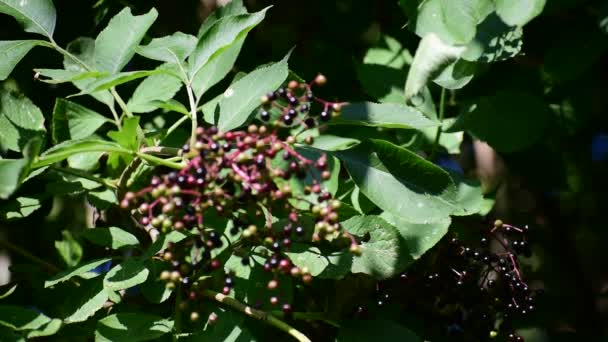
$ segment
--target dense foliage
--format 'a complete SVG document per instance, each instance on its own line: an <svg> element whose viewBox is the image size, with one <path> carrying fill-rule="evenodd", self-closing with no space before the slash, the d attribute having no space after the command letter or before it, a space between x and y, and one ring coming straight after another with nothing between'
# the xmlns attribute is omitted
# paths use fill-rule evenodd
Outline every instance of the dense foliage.
<svg viewBox="0 0 608 342"><path fill-rule="evenodd" d="M600 215L608 154L601 64L607 48L608 8L592 1L496 0L400 0L365 4L354 1L285 1L267 7L259 1L164 3L99 1L95 2L0 0L0 247L9 269L0 271L0 340L115 341L164 340L249 341L259 340L340 341L550 341L605 338L606 289Z"/></svg>

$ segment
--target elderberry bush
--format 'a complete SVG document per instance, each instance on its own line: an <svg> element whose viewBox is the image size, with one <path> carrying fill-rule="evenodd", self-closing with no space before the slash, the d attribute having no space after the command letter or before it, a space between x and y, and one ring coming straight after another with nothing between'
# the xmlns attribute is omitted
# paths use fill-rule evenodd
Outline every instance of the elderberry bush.
<svg viewBox="0 0 608 342"><path fill-rule="evenodd" d="M294 241L303 244L327 244L338 250L345 248L356 254L361 254L356 238L342 229L338 212L341 204L324 186L323 182L331 178L327 154L319 154L316 160L306 158L296 151L294 136L285 134L284 125L290 125L299 116L294 108L306 118L300 122L309 128L315 119L310 109L312 100L325 105L319 119L327 122L329 110L339 115L341 104L327 102L313 96L311 85L290 81L287 89L281 88L262 97L261 121L268 121L268 108L275 106L282 111L282 117L271 126L251 124L246 131L219 132L217 127L197 127L195 144L184 144L179 153L190 161L182 170L154 176L148 186L135 192L127 192L121 202L122 209L133 208L132 212L140 225L154 237L174 231L185 232L185 238L177 243L170 243L159 255L173 271L163 270L159 276L171 290L181 283L180 288L190 300L195 300L203 289L213 282L215 270L220 270L223 283L219 290L226 295L230 294L235 282L231 272L223 263L233 255L239 257L242 265L248 267L261 267L266 272L275 274L267 284L268 290L276 290L279 283L276 275L283 274L297 279L306 284L313 280L307 267L297 267L286 254ZM293 178L303 185L302 192L294 192L289 184ZM318 75L312 83L323 85L326 77ZM291 303L282 303L284 313L291 312ZM279 304L277 297L272 295L269 303L275 306ZM199 314L195 310L189 315L192 320L198 320ZM286 105L279 104L278 98L285 99ZM297 90L304 92L301 96L294 95Z"/></svg>
<svg viewBox="0 0 608 342"><path fill-rule="evenodd" d="M504 214L504 198L492 184L510 181L481 178L484 156L494 160L534 145L539 124L511 127L508 120L543 116L543 109L513 110L512 105L529 100L526 95L495 92L493 96L474 96L458 90L472 79L476 65L488 73L488 63L513 57L521 50L522 26L535 15L513 18L520 10L505 11L505 2L479 0L478 18L458 18L459 2L424 1L414 8L404 4L412 32L395 28L420 44L410 55L400 41L359 25L376 21L349 20L348 32L367 44L366 50L336 53L347 40L333 38L330 50L311 44L284 44L289 32L260 24L274 8L261 8L261 2L225 1L196 28L157 37L169 28L153 5L131 3L120 11L113 2L101 1L92 6L96 24L69 30L56 20L72 20L62 4L56 8L52 0L0 0L0 21L16 29L0 29L2 37L11 32L13 40L0 40L0 91L0 261L10 263L10 273L0 271L0 317L0 341L22 341L39 338L50 341L335 341L522 341L533 342L522 328L540 309L541 284L527 266L536 253L530 246L535 229L520 228L499 221L479 231L474 227ZM286 17L306 21L304 27L324 25L325 9L310 15L308 4ZM208 1L177 5L202 15L209 14ZM315 53L328 59L340 58L340 68L308 61ZM433 17L439 5L448 22L438 33ZM335 11L348 13L349 1L337 3ZM41 55L35 47L49 48L58 58ZM270 63L266 51L284 56ZM523 216L522 222L543 222L541 218ZM31 50L35 58L19 62ZM339 74L347 66L353 75Z"/></svg>

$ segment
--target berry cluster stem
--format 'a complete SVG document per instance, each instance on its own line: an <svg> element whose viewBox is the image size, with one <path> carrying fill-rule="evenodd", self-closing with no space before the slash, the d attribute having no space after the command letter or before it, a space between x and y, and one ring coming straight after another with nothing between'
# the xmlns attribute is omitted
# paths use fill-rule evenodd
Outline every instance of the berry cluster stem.
<svg viewBox="0 0 608 342"><path fill-rule="evenodd" d="M198 126L197 121L197 111L196 106L197 106L192 89L191 84L187 82L186 86L190 109L191 129L190 145L193 146L196 142L196 135L197 135L196 131Z"/></svg>
<svg viewBox="0 0 608 342"><path fill-rule="evenodd" d="M309 338L302 333L271 314L258 310L252 308L244 304L233 298L214 291L206 290L203 292L203 296L209 298L226 305L251 317L265 322L287 333L300 342L312 342Z"/></svg>

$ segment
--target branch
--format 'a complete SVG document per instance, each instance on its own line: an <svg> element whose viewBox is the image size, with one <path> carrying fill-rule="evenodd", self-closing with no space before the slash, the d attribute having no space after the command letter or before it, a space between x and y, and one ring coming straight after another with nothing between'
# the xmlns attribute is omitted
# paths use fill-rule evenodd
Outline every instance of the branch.
<svg viewBox="0 0 608 342"><path fill-rule="evenodd" d="M170 147L158 146L153 146L149 147L145 147L141 149L140 148L140 152L153 155L164 156L177 156L179 151L179 149Z"/></svg>
<svg viewBox="0 0 608 342"><path fill-rule="evenodd" d="M135 155L140 158L148 162L156 164L165 166L171 168L180 170L185 167L185 164L181 163L177 163L150 155L145 153L140 152L136 152Z"/></svg>
<svg viewBox="0 0 608 342"><path fill-rule="evenodd" d="M224 304L251 317L265 322L287 333L300 342L311 342L311 340L302 333L274 316L266 312L254 309L242 303L235 299L213 291L205 290L203 292L203 296L213 299L220 303Z"/></svg>
<svg viewBox="0 0 608 342"><path fill-rule="evenodd" d="M26 250L16 245L14 245L10 242L4 239L0 239L0 245L13 252L20 255L29 260L55 273L59 272L61 269L54 265L30 253Z"/></svg>
<svg viewBox="0 0 608 342"><path fill-rule="evenodd" d="M190 115L192 124L190 142L191 147L195 144L196 140L197 118L197 114L196 101L195 101L191 85L190 83L187 83L186 86L189 102L190 108Z"/></svg>

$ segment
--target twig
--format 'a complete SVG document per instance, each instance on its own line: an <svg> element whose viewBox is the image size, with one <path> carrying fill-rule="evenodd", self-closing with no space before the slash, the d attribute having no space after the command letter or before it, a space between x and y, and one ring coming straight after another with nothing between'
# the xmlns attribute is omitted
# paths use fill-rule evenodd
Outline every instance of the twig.
<svg viewBox="0 0 608 342"><path fill-rule="evenodd" d="M24 249L18 246L13 244L6 240L2 239L0 242L0 246L2 246L9 250L14 252L35 263L55 273L59 272L61 269L54 265L30 253Z"/></svg>
<svg viewBox="0 0 608 342"><path fill-rule="evenodd" d="M265 322L287 333L300 342L312 342L309 338L299 331L272 315L263 311L254 309L246 305L231 297L209 290L203 291L203 296L213 299L220 303L224 304L251 317Z"/></svg>
<svg viewBox="0 0 608 342"><path fill-rule="evenodd" d="M192 146L195 144L196 140L197 118L197 113L196 102L193 93L190 81L186 86L190 108L190 116L192 124L191 126L191 130L190 145Z"/></svg>
<svg viewBox="0 0 608 342"><path fill-rule="evenodd" d="M144 153L140 152L136 152L135 155L140 158L146 161L156 164L166 166L170 168L177 169L181 169L186 165L182 163L177 163L160 158Z"/></svg>
<svg viewBox="0 0 608 342"><path fill-rule="evenodd" d="M123 100L122 98L117 92L115 88L116 87L112 87L111 89L110 87L110 91L113 96L123 111L127 116L128 117L133 117L133 115L128 108L126 104Z"/></svg>
<svg viewBox="0 0 608 342"><path fill-rule="evenodd" d="M145 147L141 149L140 148L140 152L153 155L164 156L177 156L179 149L170 147L158 146L152 146L150 147Z"/></svg>

